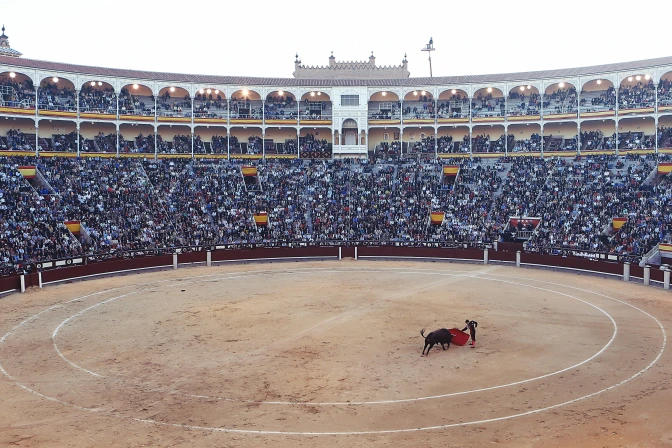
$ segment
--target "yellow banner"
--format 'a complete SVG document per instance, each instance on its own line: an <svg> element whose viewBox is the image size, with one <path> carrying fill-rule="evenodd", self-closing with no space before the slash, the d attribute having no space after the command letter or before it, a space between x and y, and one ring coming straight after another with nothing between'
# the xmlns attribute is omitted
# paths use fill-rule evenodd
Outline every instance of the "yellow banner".
<svg viewBox="0 0 672 448"><path fill-rule="evenodd" d="M672 244L666 244L660 243L658 246L659 251L664 252L672 252Z"/></svg>
<svg viewBox="0 0 672 448"><path fill-rule="evenodd" d="M122 115L124 114L120 115L119 119L123 121L155 121L155 117L152 115L153 116L135 115Z"/></svg>

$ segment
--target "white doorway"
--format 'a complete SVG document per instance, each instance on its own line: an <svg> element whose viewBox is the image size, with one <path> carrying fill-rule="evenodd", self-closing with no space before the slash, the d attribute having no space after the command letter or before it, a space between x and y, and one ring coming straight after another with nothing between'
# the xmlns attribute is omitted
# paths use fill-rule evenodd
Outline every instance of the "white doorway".
<svg viewBox="0 0 672 448"><path fill-rule="evenodd" d="M357 144L356 139L356 133L353 131L346 131L345 140L345 145L355 145Z"/></svg>

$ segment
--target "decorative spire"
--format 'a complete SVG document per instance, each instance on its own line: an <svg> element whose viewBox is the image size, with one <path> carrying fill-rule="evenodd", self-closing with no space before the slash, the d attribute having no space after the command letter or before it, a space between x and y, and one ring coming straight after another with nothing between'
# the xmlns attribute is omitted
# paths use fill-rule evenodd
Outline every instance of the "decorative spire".
<svg viewBox="0 0 672 448"><path fill-rule="evenodd" d="M331 51L331 54L329 59L335 59L333 53L333 51Z"/></svg>
<svg viewBox="0 0 672 448"><path fill-rule="evenodd" d="M295 62L299 62L298 51L295 55Z"/></svg>
<svg viewBox="0 0 672 448"><path fill-rule="evenodd" d="M2 30L2 35L0 35L0 56L19 57L23 55L20 52L11 48L9 43L8 36L5 35L5 27L3 23L1 30Z"/></svg>
<svg viewBox="0 0 672 448"><path fill-rule="evenodd" d="M402 63L406 63L407 61L407 55L405 51L404 58L402 61Z"/></svg>

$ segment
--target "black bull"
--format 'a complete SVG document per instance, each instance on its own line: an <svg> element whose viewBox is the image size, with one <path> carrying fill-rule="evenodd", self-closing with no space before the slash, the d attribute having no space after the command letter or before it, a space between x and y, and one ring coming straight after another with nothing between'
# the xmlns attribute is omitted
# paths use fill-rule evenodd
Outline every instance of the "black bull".
<svg viewBox="0 0 672 448"><path fill-rule="evenodd" d="M422 329L420 333L425 339L425 345L421 356L425 354L425 349L427 356L435 344L440 344L445 351L446 349L445 345L446 343L449 349L452 338L452 334L447 329L444 328L437 330L428 333L426 337L424 334L425 329Z"/></svg>

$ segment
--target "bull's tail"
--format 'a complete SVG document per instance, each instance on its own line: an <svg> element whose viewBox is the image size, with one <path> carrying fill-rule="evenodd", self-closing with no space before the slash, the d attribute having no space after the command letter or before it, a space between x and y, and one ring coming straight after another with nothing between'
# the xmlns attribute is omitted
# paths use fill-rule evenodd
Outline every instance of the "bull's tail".
<svg viewBox="0 0 672 448"><path fill-rule="evenodd" d="M423 338L425 337L424 333L425 329L423 328L420 333Z"/></svg>

